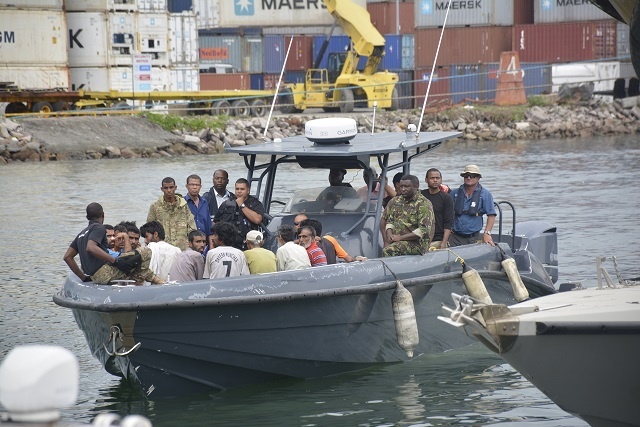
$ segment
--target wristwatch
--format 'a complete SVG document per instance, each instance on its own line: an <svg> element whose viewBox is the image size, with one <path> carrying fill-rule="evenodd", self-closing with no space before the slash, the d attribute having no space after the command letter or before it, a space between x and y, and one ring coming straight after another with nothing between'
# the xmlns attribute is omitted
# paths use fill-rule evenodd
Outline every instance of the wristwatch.
<svg viewBox="0 0 640 427"><path fill-rule="evenodd" d="M243 202L240 206L241 209L246 207L244 203Z"/></svg>
<svg viewBox="0 0 640 427"><path fill-rule="evenodd" d="M490 230L486 230L485 229L484 234L491 234L491 231Z"/></svg>

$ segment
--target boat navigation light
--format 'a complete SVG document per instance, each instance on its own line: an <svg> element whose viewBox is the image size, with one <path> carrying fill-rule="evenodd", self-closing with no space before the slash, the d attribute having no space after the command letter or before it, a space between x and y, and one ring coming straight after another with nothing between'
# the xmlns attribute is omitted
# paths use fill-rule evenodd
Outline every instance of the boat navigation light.
<svg viewBox="0 0 640 427"><path fill-rule="evenodd" d="M317 144L346 144L358 134L356 120L349 118L322 118L307 121L305 124L305 135L307 139Z"/></svg>

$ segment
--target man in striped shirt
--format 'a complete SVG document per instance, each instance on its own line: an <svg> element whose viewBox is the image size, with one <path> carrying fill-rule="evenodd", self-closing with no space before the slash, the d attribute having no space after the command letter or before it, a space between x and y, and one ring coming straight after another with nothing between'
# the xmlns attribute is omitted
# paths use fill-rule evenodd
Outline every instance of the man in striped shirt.
<svg viewBox="0 0 640 427"><path fill-rule="evenodd" d="M301 247L302 245L307 251L312 267L319 266L327 265L327 259L325 254L321 248L316 244L315 238L316 236L313 227L309 226L304 226L299 229L298 236Z"/></svg>

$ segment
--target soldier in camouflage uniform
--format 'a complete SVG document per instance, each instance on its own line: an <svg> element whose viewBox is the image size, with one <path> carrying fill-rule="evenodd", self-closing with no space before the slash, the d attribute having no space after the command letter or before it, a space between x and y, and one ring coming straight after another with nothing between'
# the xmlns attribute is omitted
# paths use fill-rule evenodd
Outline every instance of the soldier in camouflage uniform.
<svg viewBox="0 0 640 427"><path fill-rule="evenodd" d="M113 281L121 280L125 279L130 280L135 280L136 284L141 284L146 281L155 284L162 284L166 282L163 279L156 275L149 268L152 252L150 248L140 248L130 252L125 252L119 256L124 257L135 255L137 251L141 256L141 264L129 273L124 272L114 265L104 264L91 278L95 284L108 284Z"/></svg>
<svg viewBox="0 0 640 427"><path fill-rule="evenodd" d="M196 226L194 218L185 199L180 195L175 193L176 189L175 180L169 176L163 179L161 189L164 195L151 205L147 218L147 222L156 221L161 223L165 231L165 241L170 244L179 247L183 252L188 247L188 234L192 231L196 230Z"/></svg>
<svg viewBox="0 0 640 427"><path fill-rule="evenodd" d="M434 214L431 202L422 195L419 190L419 179L413 175L406 175L401 178L399 185L399 195L389 202L383 213L380 226L384 241L383 256L416 255L421 255L427 252L429 244L434 235Z"/></svg>

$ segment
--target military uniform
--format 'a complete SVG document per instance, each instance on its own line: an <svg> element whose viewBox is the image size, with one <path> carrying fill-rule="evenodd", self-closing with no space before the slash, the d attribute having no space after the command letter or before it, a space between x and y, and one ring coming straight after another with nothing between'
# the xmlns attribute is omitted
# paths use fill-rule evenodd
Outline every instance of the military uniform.
<svg viewBox="0 0 640 427"><path fill-rule="evenodd" d="M188 247L188 234L196 229L194 218L184 197L176 193L177 203L171 204L165 201L163 195L151 205L147 218L147 222L156 221L161 223L165 231L165 241L170 244L176 246L183 251Z"/></svg>
<svg viewBox="0 0 640 427"><path fill-rule="evenodd" d="M383 250L383 256L414 255L421 255L427 252L430 238L430 232L434 225L434 214L431 202L417 191L413 198L409 200L402 196L394 197L388 204L383 213L383 217L387 223L385 233L387 229L392 229L394 234L401 234L413 233L419 236L419 240L394 242L387 246Z"/></svg>
<svg viewBox="0 0 640 427"><path fill-rule="evenodd" d="M152 253L151 249L145 247L121 254L120 256L124 256L135 255L136 251L140 253L142 262L140 268L135 269L130 275L123 272L116 267L110 264L104 264L95 274L91 275L91 278L95 284L108 284L112 281L129 279L134 280L138 283L146 281L153 283L163 283L164 281L153 273L149 268Z"/></svg>

